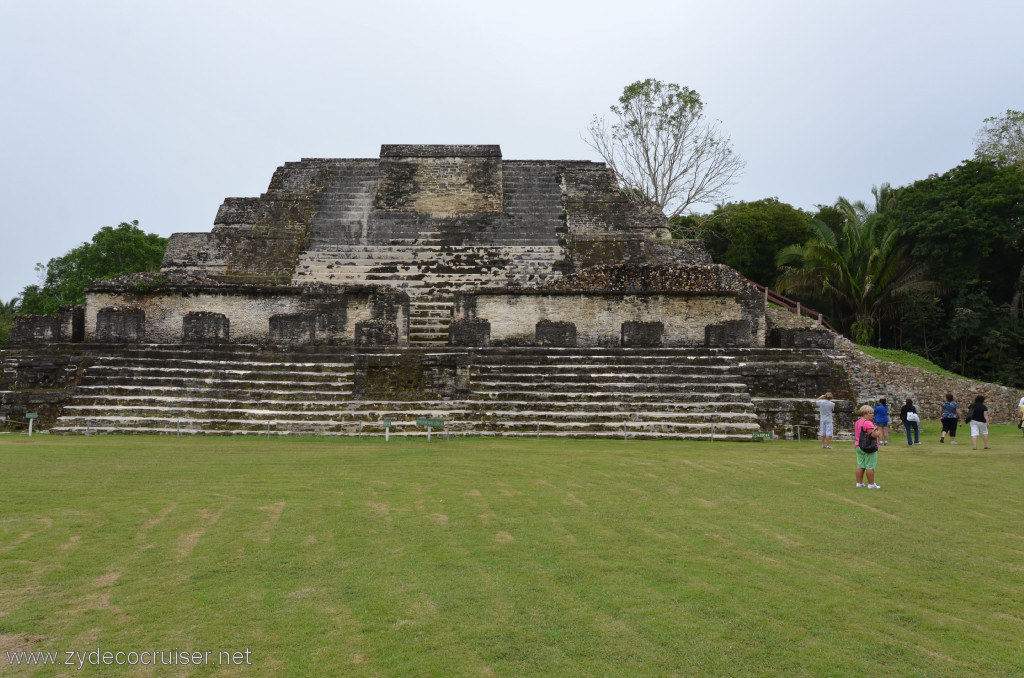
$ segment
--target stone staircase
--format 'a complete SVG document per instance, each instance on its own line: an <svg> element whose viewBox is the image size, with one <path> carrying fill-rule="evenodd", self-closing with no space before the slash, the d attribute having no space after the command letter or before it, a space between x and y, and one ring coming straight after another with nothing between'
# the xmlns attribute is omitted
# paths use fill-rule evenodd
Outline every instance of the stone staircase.
<svg viewBox="0 0 1024 678"><path fill-rule="evenodd" d="M460 399L444 399L429 395L413 400L359 399L353 395L355 352L325 348L293 351L241 346L210 348L175 346L138 346L103 354L86 372L70 404L66 406L52 433L254 434L382 435L384 419L392 420L391 434L426 435L416 424L417 417L443 418L454 435L698 439L747 439L759 428L747 386L736 378L736 368L745 358L725 349L599 349L503 348L470 350L470 394ZM367 355L392 355L398 351L367 351ZM439 353L468 353L447 349Z"/></svg>
<svg viewBox="0 0 1024 678"><path fill-rule="evenodd" d="M474 394L479 400L474 403L476 430L484 435L586 437L749 439L752 432L760 430L746 386L731 373L736 360L732 355L694 349L543 349L532 348L478 353L474 358L471 373Z"/></svg>
<svg viewBox="0 0 1024 678"><path fill-rule="evenodd" d="M504 212L465 219L456 214L444 219L428 214L377 211L374 207L377 184L377 165L366 161L341 163L334 170L334 180L317 198L306 244L298 259L292 283L298 285L319 282L339 284L383 284L403 290L416 297L496 285L541 283L560 274L558 264L566 256L555 232L564 227L565 216L555 167L509 161L503 164Z"/></svg>
<svg viewBox="0 0 1024 678"><path fill-rule="evenodd" d="M454 311L454 301L450 298L441 298L413 297L409 307L409 345L414 348L447 346L448 342L448 334Z"/></svg>
<svg viewBox="0 0 1024 678"><path fill-rule="evenodd" d="M269 426L273 434L326 433L323 421L336 417L351 399L353 370L351 354L273 351L238 345L213 348L156 346L151 345L120 349L101 356L86 371L70 405L66 405L52 433L75 433L266 434Z"/></svg>

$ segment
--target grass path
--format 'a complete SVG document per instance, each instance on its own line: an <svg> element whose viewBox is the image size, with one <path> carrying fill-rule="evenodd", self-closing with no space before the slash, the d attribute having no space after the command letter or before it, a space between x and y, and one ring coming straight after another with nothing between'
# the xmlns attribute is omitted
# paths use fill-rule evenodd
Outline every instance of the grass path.
<svg viewBox="0 0 1024 678"><path fill-rule="evenodd" d="M352 441L309 439L175 438L0 436L0 674L72 675L71 667L10 667L5 652L36 651L250 650L251 666L84 668L96 675L596 676L617 675L1018 675L1024 672L1024 443L1016 429L995 427L991 451L929 443L912 449L895 443L881 450L877 492L854 488L852 444L825 451L815 444L512 440Z"/></svg>

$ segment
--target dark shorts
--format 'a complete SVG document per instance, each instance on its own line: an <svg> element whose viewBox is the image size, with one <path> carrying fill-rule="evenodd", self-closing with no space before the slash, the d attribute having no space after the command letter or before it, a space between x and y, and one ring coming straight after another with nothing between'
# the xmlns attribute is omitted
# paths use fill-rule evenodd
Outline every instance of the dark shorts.
<svg viewBox="0 0 1024 678"><path fill-rule="evenodd" d="M954 418L941 418L942 428L942 432L948 432L951 437L955 437L957 428L958 420Z"/></svg>

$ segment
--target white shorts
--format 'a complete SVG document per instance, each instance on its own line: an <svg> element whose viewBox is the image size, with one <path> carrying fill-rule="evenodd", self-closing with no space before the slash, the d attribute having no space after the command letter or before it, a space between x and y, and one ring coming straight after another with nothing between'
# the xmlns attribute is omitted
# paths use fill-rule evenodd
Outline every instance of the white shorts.
<svg viewBox="0 0 1024 678"><path fill-rule="evenodd" d="M971 431L971 436L976 437L980 435L988 435L989 432L988 427L988 423L972 420L970 421Z"/></svg>
<svg viewBox="0 0 1024 678"><path fill-rule="evenodd" d="M819 422L819 437L831 437L833 434L833 424L832 420L827 422Z"/></svg>

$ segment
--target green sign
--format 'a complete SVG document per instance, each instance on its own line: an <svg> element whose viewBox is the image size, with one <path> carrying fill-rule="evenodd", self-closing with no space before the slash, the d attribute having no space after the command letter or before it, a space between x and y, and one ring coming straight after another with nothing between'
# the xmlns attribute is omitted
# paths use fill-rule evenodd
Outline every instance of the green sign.
<svg viewBox="0 0 1024 678"><path fill-rule="evenodd" d="M38 417L38 413L26 413L25 416L26 419L37 419Z"/></svg>
<svg viewBox="0 0 1024 678"><path fill-rule="evenodd" d="M382 425L386 428L390 428L392 424L392 420L390 419L383 419L382 421Z"/></svg>
<svg viewBox="0 0 1024 678"><path fill-rule="evenodd" d="M774 438L773 431L760 431L752 433L752 439L756 441L767 440L771 440Z"/></svg>
<svg viewBox="0 0 1024 678"><path fill-rule="evenodd" d="M440 428L444 426L444 421L440 419L428 418L417 418L416 423L418 426L429 427L435 427Z"/></svg>

